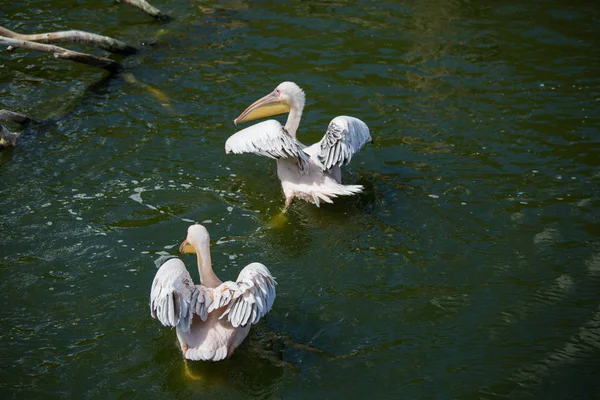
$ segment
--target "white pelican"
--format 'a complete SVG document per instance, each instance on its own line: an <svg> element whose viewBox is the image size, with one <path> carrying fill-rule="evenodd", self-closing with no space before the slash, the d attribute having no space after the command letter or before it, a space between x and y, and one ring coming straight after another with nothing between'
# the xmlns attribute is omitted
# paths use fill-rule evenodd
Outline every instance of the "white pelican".
<svg viewBox="0 0 600 400"><path fill-rule="evenodd" d="M293 82L283 82L272 92L249 106L239 117L234 120L235 124L265 117L289 112L285 127L275 120L268 120L254 125L240 131L229 137L225 145L226 153L252 153L277 159L277 171L285 197L284 213L295 196L319 206L321 202L333 203L331 199L341 195L353 195L362 191L362 185L341 185L341 166L349 163L353 155L359 151L364 144L372 140L367 125L359 119L348 116L338 116L331 121L325 134L321 141L307 147L295 138L305 103L305 95L303 90Z"/></svg>
<svg viewBox="0 0 600 400"><path fill-rule="evenodd" d="M150 297L150 308L152 317L157 318L163 325L175 327L183 357L190 360L218 361L229 357L242 342L248 334L251 324L256 324L271 308L276 295L275 288L276 283L266 266L259 263L250 263L240 273L236 282L228 281L223 283L215 274L211 265L209 233L204 226L198 224L189 226L187 238L180 246L181 253L196 254L201 285L194 285L191 278L182 261L176 258L170 259L160 267L153 281Z"/></svg>

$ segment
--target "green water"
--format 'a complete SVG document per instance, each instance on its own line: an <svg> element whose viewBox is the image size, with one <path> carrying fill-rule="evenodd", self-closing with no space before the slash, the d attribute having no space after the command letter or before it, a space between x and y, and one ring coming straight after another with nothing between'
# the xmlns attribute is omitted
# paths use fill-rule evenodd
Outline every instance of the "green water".
<svg viewBox="0 0 600 400"><path fill-rule="evenodd" d="M42 122L26 127L18 147L0 152L0 357L0 392L3 398L365 398L390 399L599 398L600 358L600 3L577 1L357 1L153 1L176 19L168 24L155 22L133 7L110 1L0 1L0 19L7 28L26 33L79 28L117 37L130 43L157 42L121 61L136 80L24 50L0 55L0 107L26 113ZM222 279L234 279L242 267L255 260L267 265L280 283L273 311L256 326L232 359L219 363L191 363L189 379L173 331L149 317L149 289L158 265L177 250L191 222L203 222L211 233L214 269ZM366 146L345 171L345 182L365 185L365 193L319 208L295 200L286 223L275 230L268 225L284 202L273 161L253 155L224 155L224 141L237 130L231 121L247 106L285 80L293 80L307 91L307 106L298 135L305 144L319 140L333 116L356 115L369 125L375 143Z"/></svg>

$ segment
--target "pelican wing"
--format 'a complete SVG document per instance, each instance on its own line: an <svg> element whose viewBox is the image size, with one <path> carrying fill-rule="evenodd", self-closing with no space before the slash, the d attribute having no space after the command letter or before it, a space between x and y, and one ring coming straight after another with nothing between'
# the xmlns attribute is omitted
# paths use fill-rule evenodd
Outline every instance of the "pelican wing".
<svg viewBox="0 0 600 400"><path fill-rule="evenodd" d="M226 154L233 153L237 154L246 153L252 153L277 159L280 158L297 158L301 170L306 171L308 167L309 158L307 154L302 151L304 145L288 134L278 121L274 120L267 120L256 124L242 130L229 137L225 145Z"/></svg>
<svg viewBox="0 0 600 400"><path fill-rule="evenodd" d="M335 166L341 166L349 163L353 155L357 153L365 143L372 141L368 127L362 120L348 116L337 116L329 124L326 134L318 144L316 156L324 172Z"/></svg>
<svg viewBox="0 0 600 400"><path fill-rule="evenodd" d="M209 289L202 286L194 286L191 278L184 264L180 259L172 258L161 266L155 276L152 286L150 297L150 306L151 316L158 319L165 326L177 327L185 332L189 331L194 312L199 315L201 319L205 321L212 302L212 295Z"/></svg>
<svg viewBox="0 0 600 400"><path fill-rule="evenodd" d="M248 323L255 324L271 309L276 296L276 292L275 288L276 282L265 265L258 263L252 263L245 267L240 273L236 282L229 281L222 284L214 290L214 300L209 311L225 306L228 306L219 319L226 317L233 327L246 326Z"/></svg>

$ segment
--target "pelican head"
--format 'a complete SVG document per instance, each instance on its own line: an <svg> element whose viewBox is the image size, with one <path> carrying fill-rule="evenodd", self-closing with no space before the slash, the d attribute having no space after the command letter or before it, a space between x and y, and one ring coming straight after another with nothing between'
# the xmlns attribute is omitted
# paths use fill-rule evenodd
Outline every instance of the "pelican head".
<svg viewBox="0 0 600 400"><path fill-rule="evenodd" d="M304 92L298 85L293 82L286 81L278 85L272 92L258 100L251 105L238 116L234 121L235 124L250 121L261 118L290 112L292 110L302 111L305 103L305 96Z"/></svg>
<svg viewBox="0 0 600 400"><path fill-rule="evenodd" d="M210 237L208 231L203 225L197 224L189 226L187 236L184 242L182 242L179 249L182 254L199 254L198 249L206 247L210 244Z"/></svg>

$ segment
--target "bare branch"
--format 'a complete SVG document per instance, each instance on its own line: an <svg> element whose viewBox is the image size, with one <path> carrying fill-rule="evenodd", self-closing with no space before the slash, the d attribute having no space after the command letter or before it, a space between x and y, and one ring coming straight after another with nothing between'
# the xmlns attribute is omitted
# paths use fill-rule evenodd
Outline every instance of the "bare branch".
<svg viewBox="0 0 600 400"><path fill-rule="evenodd" d="M35 122L32 119L22 114L14 112L7 110L0 110L0 120L16 122L22 125L26 124L30 122Z"/></svg>
<svg viewBox="0 0 600 400"><path fill-rule="evenodd" d="M163 13L158 9L154 7L145 0L117 0L123 2L140 9L151 16L156 19L163 20L167 21L172 19L171 17Z"/></svg>
<svg viewBox="0 0 600 400"><path fill-rule="evenodd" d="M122 66L118 63L110 59L73 51L57 46L44 44L23 40L7 38L7 37L0 36L0 45L12 46L26 49L50 53L52 53L55 58L64 59L110 70L117 70Z"/></svg>
<svg viewBox="0 0 600 400"><path fill-rule="evenodd" d="M136 48L118 40L109 37L83 31L75 30L35 34L21 34L8 30L0 25L0 36L16 39L49 44L58 43L74 43L93 46L101 48L113 53L126 54L132 54L138 51Z"/></svg>

